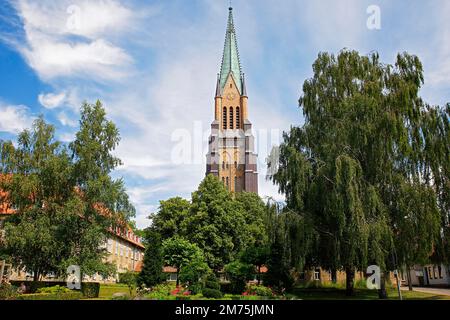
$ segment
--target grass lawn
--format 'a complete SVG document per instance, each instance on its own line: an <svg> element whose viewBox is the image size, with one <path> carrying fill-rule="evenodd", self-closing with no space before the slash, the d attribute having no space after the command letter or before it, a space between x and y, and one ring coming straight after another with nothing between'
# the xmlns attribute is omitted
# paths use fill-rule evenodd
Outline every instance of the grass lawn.
<svg viewBox="0 0 450 320"><path fill-rule="evenodd" d="M114 293L122 293L129 294L129 290L127 286L122 284L101 284L100 288L99 297L98 299L105 300L111 299Z"/></svg>
<svg viewBox="0 0 450 320"><path fill-rule="evenodd" d="M328 288L312 289L314 288L294 288L290 294L286 294L288 298L307 300L348 300L346 299L355 300L378 300L378 294L376 290L360 289L354 289L355 294L351 297L346 297L344 289ZM450 296L439 295L414 291L402 291L403 300L450 300ZM388 292L388 300L397 300L399 299L397 290L389 289Z"/></svg>

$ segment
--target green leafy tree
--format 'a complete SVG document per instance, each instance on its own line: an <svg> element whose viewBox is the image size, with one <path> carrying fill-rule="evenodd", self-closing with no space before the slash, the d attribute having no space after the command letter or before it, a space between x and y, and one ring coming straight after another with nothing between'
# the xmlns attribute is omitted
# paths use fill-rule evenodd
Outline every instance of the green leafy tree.
<svg viewBox="0 0 450 320"><path fill-rule="evenodd" d="M66 148L54 138L54 127L45 123L42 118L36 119L31 130L26 130L19 134L16 147L10 142L0 142L0 187L7 196L7 201L12 204L17 213L5 222L5 240L0 251L10 259L16 267L24 268L35 275L33 279L37 280L43 275L52 272L58 275L63 275L68 265L80 265L83 276L98 273L106 276L114 272L113 266L105 262L106 250L103 245L107 239L109 227L119 224L123 227L134 214L134 209L129 201L121 180L112 180L109 174L121 162L111 154L120 139L115 125L106 119L106 112L99 101L94 105L84 104L81 111L80 129L76 135L76 139Z"/></svg>
<svg viewBox="0 0 450 320"><path fill-rule="evenodd" d="M212 175L208 175L202 182L197 190L193 193L190 213L183 222L186 232L185 237L200 247L204 253L207 262L211 269L218 271L227 263L232 260L237 253L245 247L245 241L248 240L248 235L242 206L232 198L232 195L227 191L222 182Z"/></svg>
<svg viewBox="0 0 450 320"><path fill-rule="evenodd" d="M256 267L258 284L259 286L261 279L261 269L268 261L270 254L270 248L267 246L259 246L255 247L253 246L245 249L241 254L240 260L244 263L252 265Z"/></svg>
<svg viewBox="0 0 450 320"><path fill-rule="evenodd" d="M190 291L195 294L199 293L202 289L203 280L207 277L212 274L212 272L205 260L203 254L196 254L180 271L179 275L181 283L187 284Z"/></svg>
<svg viewBox="0 0 450 320"><path fill-rule="evenodd" d="M445 194L445 187L433 183L431 177L435 171L445 182L445 161L443 155L449 152L443 146L446 123L437 115L441 112L430 110L418 95L423 79L422 65L417 57L405 53L398 56L394 66L381 63L378 54L374 53L368 56L360 56L357 52L344 50L337 56L321 53L313 65L314 77L305 81L300 102L306 123L302 128L295 127L283 137L285 141L280 148L280 157L274 162L279 166L272 178L287 198L287 207L301 216L312 228L305 229L315 241L311 243L311 254L304 259L332 269L343 268L347 274L347 293L352 294L354 270L362 269L369 263L378 263L384 271L394 268L392 256L394 252L393 244L398 244L400 234L395 227L403 224L399 215L395 213L397 204L404 195L395 192L399 183L417 185L423 179ZM437 239L435 224L443 218L431 206L428 210L429 218L417 236ZM401 258L406 255L398 250L423 251L414 246L408 248L399 246L396 251ZM439 203L437 193L428 193L427 203ZM433 241L438 246L442 241Z"/></svg>
<svg viewBox="0 0 450 320"><path fill-rule="evenodd" d="M179 197L175 197L164 201L160 201L159 209L157 213L151 214L150 218L152 221L152 228L161 235L163 239L167 239L173 237L177 235L182 237L185 233L182 224L185 218L189 215L190 205L189 201Z"/></svg>
<svg viewBox="0 0 450 320"><path fill-rule="evenodd" d="M84 103L81 109L80 129L76 134L76 139L69 145L74 163L74 175L78 191L84 205L78 207L74 204L66 230L72 250L68 263L79 265L83 274L89 275L99 272L106 275L112 272L111 266L104 263L106 252L101 246L107 239L109 227L118 225L123 227L131 217L135 216L135 210L129 201L122 180L113 180L109 174L122 162L112 154L120 140L119 132L114 123L106 118L106 112L99 100L94 104Z"/></svg>
<svg viewBox="0 0 450 320"><path fill-rule="evenodd" d="M266 208L264 203L260 197L256 193L240 192L242 193L237 193L235 197L237 202L241 204L244 217L244 219L246 222L245 226L247 237L245 241L245 246L263 246L267 243L268 239L267 232L264 225L264 217Z"/></svg>
<svg viewBox="0 0 450 320"><path fill-rule="evenodd" d="M173 267L177 268L177 280L176 285L178 286L180 282L180 274L185 266L188 266L192 261L197 262L201 261L203 254L198 246L180 237L176 236L177 237L170 238L163 241L163 253L166 264Z"/></svg>
<svg viewBox="0 0 450 320"><path fill-rule="evenodd" d="M43 119L39 118L35 121L31 130L26 130L19 134L16 149L11 142L1 142L0 173L5 174L0 181L0 189L4 191L7 196L5 200L11 203L17 213L5 222L4 231L4 242L1 250L4 256L8 256L16 267L23 268L33 274L35 281L39 280L41 276L51 272L61 274L61 262L68 257L69 249L65 241L65 236L61 227L67 220L65 216L67 203L74 200L74 182L72 178L73 167L66 150L54 137L54 127L45 123Z"/></svg>
<svg viewBox="0 0 450 320"><path fill-rule="evenodd" d="M133 297L134 295L134 290L136 289L138 274L135 272L127 272L119 274L119 283L127 285L127 286L129 290L130 297Z"/></svg>
<svg viewBox="0 0 450 320"><path fill-rule="evenodd" d="M224 268L225 273L230 283L230 289L232 293L237 294L241 294L245 291L246 285L248 281L253 279L254 273L254 266L250 264L245 263L237 260L227 264Z"/></svg>
<svg viewBox="0 0 450 320"><path fill-rule="evenodd" d="M163 273L164 261L162 243L161 237L159 233L149 229L146 233L146 240L147 246L145 252L142 271L139 274L137 281L139 286L153 287L163 282L164 280L164 275Z"/></svg>
<svg viewBox="0 0 450 320"><path fill-rule="evenodd" d="M271 287L277 292L282 293L286 290L290 290L293 284L293 280L290 274L290 267L287 258L286 259L285 247L282 242L282 238L283 232L277 232L270 246L268 257L267 264L268 271L264 275L263 279L264 281L264 285Z"/></svg>

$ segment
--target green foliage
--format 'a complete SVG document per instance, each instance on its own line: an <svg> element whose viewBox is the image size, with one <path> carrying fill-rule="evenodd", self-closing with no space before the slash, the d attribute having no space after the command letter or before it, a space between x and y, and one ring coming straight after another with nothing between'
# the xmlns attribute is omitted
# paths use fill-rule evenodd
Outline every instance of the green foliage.
<svg viewBox="0 0 450 320"><path fill-rule="evenodd" d="M207 298L220 299L224 296L220 290L220 285L218 280L215 275L211 273L206 279L205 282L204 287L202 290L202 295Z"/></svg>
<svg viewBox="0 0 450 320"><path fill-rule="evenodd" d="M100 283L94 282L83 282L81 285L81 292L85 298L97 298L99 297L100 289Z"/></svg>
<svg viewBox="0 0 450 320"><path fill-rule="evenodd" d="M280 293L284 292L286 290L290 290L293 284L293 279L290 273L290 269L286 257L284 253L284 248L280 238L282 236L278 233L277 233L272 243L271 242L269 257L267 265L268 271L264 274L263 279L265 285L272 287L276 291Z"/></svg>
<svg viewBox="0 0 450 320"><path fill-rule="evenodd" d="M164 267L164 261L162 245L161 237L159 233L152 230L146 230L146 241L148 244L146 248L143 263L143 268L138 276L137 281L139 287L145 286L149 288L159 284L164 281L163 267Z"/></svg>
<svg viewBox="0 0 450 320"><path fill-rule="evenodd" d="M56 285L57 286L39 288L37 291L37 293L41 293L56 294L69 293L73 292L73 291L64 286Z"/></svg>
<svg viewBox="0 0 450 320"><path fill-rule="evenodd" d="M438 224L444 230L448 230L448 220L442 218L448 211L448 165L449 161L448 132L449 107L445 110L426 106L418 95L423 79L423 68L418 58L406 53L398 55L394 66L381 63L377 53L362 57L355 51L343 50L336 56L321 52L313 65L314 77L305 81L300 102L305 120L304 127L293 127L290 132L284 134L284 142L280 147L280 158L270 162L274 173L272 179L286 196L287 208L283 211L290 211L299 216L301 234L298 238L306 240L307 249L297 251L299 255L286 254L292 267L318 265L334 270L341 269L348 270L347 277L352 277L350 270L363 269L369 263L376 263L384 269L394 268L396 250L400 264L421 263L429 258L433 246L445 257L445 237L439 237ZM285 251L292 253L293 245L285 245ZM417 203L411 202L412 198L417 199Z"/></svg>
<svg viewBox="0 0 450 320"><path fill-rule="evenodd" d="M262 285L250 285L247 290L246 292L250 295L255 295L261 297L272 297L273 295L272 289Z"/></svg>
<svg viewBox="0 0 450 320"><path fill-rule="evenodd" d="M99 101L95 105L83 104L81 112L80 130L76 133L76 139L70 144L68 149L55 139L55 130L53 126L46 124L42 117L35 121L31 130L25 130L19 134L16 147L10 142L0 141L0 174L5 174L0 181L0 188L8 194L9 199L17 213L5 221L5 240L0 249L0 255L9 257L14 266L34 274L34 281L40 280L41 276L52 272L57 276L63 276L68 265L79 265L83 275L92 275L98 273L104 276L112 275L116 269L105 261L106 249L101 245L107 240L109 227L119 222L124 223L134 215L134 209L128 200L122 180L113 180L109 174L121 161L112 155L120 139L118 131L114 124L107 120L104 108Z"/></svg>
<svg viewBox="0 0 450 320"><path fill-rule="evenodd" d="M201 292L203 279L206 275L212 274L212 272L205 260L203 254L195 254L192 258L180 271L179 276L181 283L186 284L189 290L194 294Z"/></svg>
<svg viewBox="0 0 450 320"><path fill-rule="evenodd" d="M17 292L17 287L14 286L10 284L5 283L1 283L0 286L0 300L14 300L16 297L18 293Z"/></svg>
<svg viewBox="0 0 450 320"><path fill-rule="evenodd" d="M119 274L119 283L122 284L126 284L129 290L130 297L131 296L133 296L133 292L136 288L137 284L138 273L134 272L127 272Z"/></svg>
<svg viewBox="0 0 450 320"><path fill-rule="evenodd" d="M186 239L195 244L201 249L210 268L216 271L220 270L225 264L236 258L238 253L247 247L264 245L267 241L267 233L263 221L265 209L264 204L258 195L250 193L240 193L234 197L215 176L210 175L203 180L197 191L192 194L192 202L177 197L161 202L157 213L151 214L152 230L160 234L163 240L175 237L180 237Z"/></svg>
<svg viewBox="0 0 450 320"><path fill-rule="evenodd" d="M186 200L179 197L175 197L165 201L160 201L159 211L150 215L150 219L152 220L152 230L160 234L163 240L173 237L177 235L182 236L184 235L183 222L189 213L190 207L190 202Z"/></svg>
<svg viewBox="0 0 450 320"><path fill-rule="evenodd" d="M223 295L221 291L216 289L204 288L202 291L202 295L207 298L216 299L220 299L224 296Z"/></svg>
<svg viewBox="0 0 450 320"><path fill-rule="evenodd" d="M152 288L150 294L146 295L147 298L154 300L172 300L176 298L170 294L173 289L173 286L169 285L171 284L163 283L165 284L160 284L153 287Z"/></svg>
<svg viewBox="0 0 450 320"><path fill-rule="evenodd" d="M180 237L177 236L163 241L163 253L166 264L173 267L177 268L177 286L179 283L180 279L179 275L183 268L193 262L189 271L184 274L186 278L193 277L200 271L197 268L202 268L203 253L198 246Z"/></svg>
<svg viewBox="0 0 450 320"><path fill-rule="evenodd" d="M230 293L241 294L245 290L247 282L253 278L254 272L254 267L249 264L243 263L240 261L235 261L226 265L224 269L227 277L230 282Z"/></svg>
<svg viewBox="0 0 450 320"><path fill-rule="evenodd" d="M53 301L62 300L78 300L83 299L84 296L80 292L72 291L74 292L62 293L58 294L44 293L26 294L20 295L16 297L16 300L49 300Z"/></svg>

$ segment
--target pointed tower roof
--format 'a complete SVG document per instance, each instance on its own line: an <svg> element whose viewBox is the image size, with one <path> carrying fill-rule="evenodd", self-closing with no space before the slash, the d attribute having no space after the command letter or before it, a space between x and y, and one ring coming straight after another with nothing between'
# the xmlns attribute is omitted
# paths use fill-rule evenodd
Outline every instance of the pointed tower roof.
<svg viewBox="0 0 450 320"><path fill-rule="evenodd" d="M225 41L224 49L220 74L220 87L222 91L225 86L226 82L230 73L232 74L238 88L242 93L242 74L239 55L237 43L236 31L235 28L233 18L232 8L230 7L226 34Z"/></svg>

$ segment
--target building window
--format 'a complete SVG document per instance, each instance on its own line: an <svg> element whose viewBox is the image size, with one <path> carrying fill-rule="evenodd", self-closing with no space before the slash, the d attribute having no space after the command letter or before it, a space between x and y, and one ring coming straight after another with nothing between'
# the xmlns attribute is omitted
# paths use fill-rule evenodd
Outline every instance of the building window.
<svg viewBox="0 0 450 320"><path fill-rule="evenodd" d="M320 269L315 269L314 274L314 279L315 281L319 281L320 279Z"/></svg>
<svg viewBox="0 0 450 320"><path fill-rule="evenodd" d="M226 165L224 160L222 164L222 169L225 170Z"/></svg>
<svg viewBox="0 0 450 320"><path fill-rule="evenodd" d="M225 106L223 109L223 129L226 130L227 128L227 110Z"/></svg>
<svg viewBox="0 0 450 320"><path fill-rule="evenodd" d="M238 165L237 161L234 162L235 169L237 169Z"/></svg>
<svg viewBox="0 0 450 320"><path fill-rule="evenodd" d="M240 108L238 107L236 107L236 129L240 129Z"/></svg>
<svg viewBox="0 0 450 320"><path fill-rule="evenodd" d="M230 114L230 129L234 129L234 112L233 107L230 107L229 116Z"/></svg>
<svg viewBox="0 0 450 320"><path fill-rule="evenodd" d="M176 282L177 280L177 275L176 273L172 273L168 275L167 280L168 281L172 282Z"/></svg>
<svg viewBox="0 0 450 320"><path fill-rule="evenodd" d="M228 189L229 185L229 177L226 177L226 186Z"/></svg>

